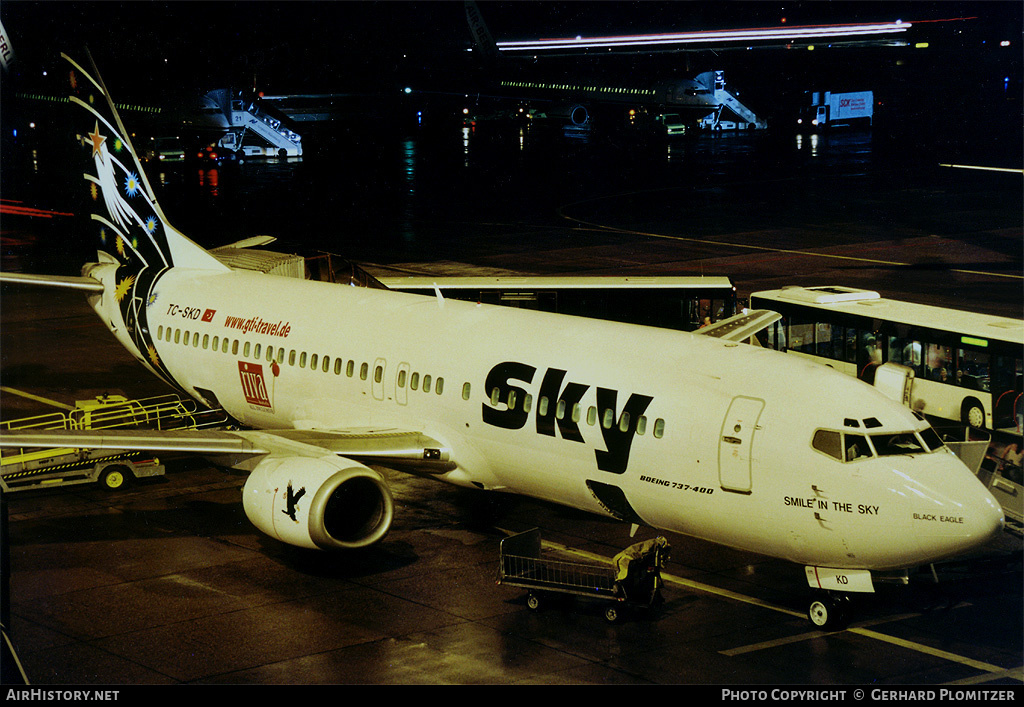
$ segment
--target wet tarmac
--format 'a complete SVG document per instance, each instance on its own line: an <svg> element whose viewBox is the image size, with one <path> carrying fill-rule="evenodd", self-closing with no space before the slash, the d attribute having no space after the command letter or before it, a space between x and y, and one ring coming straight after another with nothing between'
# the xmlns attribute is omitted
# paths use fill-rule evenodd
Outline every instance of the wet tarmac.
<svg viewBox="0 0 1024 707"><path fill-rule="evenodd" d="M547 504L459 489L397 473L390 477L398 511L392 533L374 550L342 555L305 552L263 537L244 517L239 497L243 479L192 459L167 459L168 473L116 493L85 486L9 495L10 634L33 685L278 684L873 685L1020 686L1024 678L1022 577L1019 552L939 567L937 585L928 571L863 601L845 631L815 631L805 617L806 585L802 567L672 535L662 611L608 624L597 606L579 602L531 612L521 589L495 584L499 544L507 534L538 527L554 556L608 560L632 541L628 527ZM819 163L809 158L787 169L746 171L742 161L757 145L713 143L682 153L688 168L676 170L667 153L597 188L594 174L580 169L580 183L551 192L551 178L529 188L514 180L504 183L506 198L474 201L486 188L459 190L431 211L376 210L361 216L344 245L377 272L460 273L727 274L741 294L788 284L865 286L895 297L1021 317L1021 174L988 173L916 163L903 169L872 167L856 141L836 141ZM140 398L167 391L119 348L78 295L3 288L1 344L4 419L34 414L107 392ZM220 171L218 196L190 202L191 178L168 177L169 212L191 213L181 205L208 205L184 220L204 224L196 241L212 246L235 239L220 229L239 200L245 166ZM4 267L28 268L37 258L30 246L5 250ZM416 178L419 194L440 190L426 160ZM28 223L17 231L29 244L40 231ZM375 243L365 229L377 219L381 236ZM572 163L583 165L597 157L577 152Z"/></svg>

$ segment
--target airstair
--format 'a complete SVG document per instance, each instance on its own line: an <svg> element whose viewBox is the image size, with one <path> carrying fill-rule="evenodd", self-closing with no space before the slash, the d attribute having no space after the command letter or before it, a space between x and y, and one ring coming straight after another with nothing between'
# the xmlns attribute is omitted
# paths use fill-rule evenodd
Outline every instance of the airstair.
<svg viewBox="0 0 1024 707"><path fill-rule="evenodd" d="M218 147L247 156L288 157L302 157L302 144L300 135L286 126L279 117L276 117L258 104L231 97L227 90L217 90L206 94L206 100L215 102L224 114L228 125L228 132L218 141Z"/></svg>
<svg viewBox="0 0 1024 707"><path fill-rule="evenodd" d="M703 129L722 130L761 129L767 128L767 122L759 117L750 109L739 101L737 97L727 89L723 70L700 73L695 80L709 90L718 104L717 109L711 114L701 120L700 125ZM725 109L729 111L723 120Z"/></svg>

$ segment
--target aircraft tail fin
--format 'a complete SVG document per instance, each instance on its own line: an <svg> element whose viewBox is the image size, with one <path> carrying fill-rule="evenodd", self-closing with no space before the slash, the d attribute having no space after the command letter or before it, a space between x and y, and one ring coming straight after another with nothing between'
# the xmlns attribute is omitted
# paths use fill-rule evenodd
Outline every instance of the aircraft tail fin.
<svg viewBox="0 0 1024 707"><path fill-rule="evenodd" d="M70 102L82 110L77 120L79 144L87 165L84 175L92 205L91 219L98 232L101 250L117 259L125 271L140 272L147 269L154 273L173 266L223 271L229 269L209 253L171 226L161 208L146 176L129 134L122 123L116 107L89 55L89 70L67 55L61 54L69 64Z"/></svg>
<svg viewBox="0 0 1024 707"><path fill-rule="evenodd" d="M499 55L499 51L495 42L492 37L476 3L472 0L466 0L465 5L466 15L473 41L474 51L480 53L484 62L491 62L497 59Z"/></svg>

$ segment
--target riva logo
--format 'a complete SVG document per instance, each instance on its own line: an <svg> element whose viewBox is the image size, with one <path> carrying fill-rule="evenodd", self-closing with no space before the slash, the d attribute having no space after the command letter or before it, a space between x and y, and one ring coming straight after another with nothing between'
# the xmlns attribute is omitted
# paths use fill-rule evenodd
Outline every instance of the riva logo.
<svg viewBox="0 0 1024 707"><path fill-rule="evenodd" d="M503 362L493 367L486 377L485 388L492 402L482 405L482 420L486 424L505 429L521 429L526 426L535 406L535 433L585 444L578 422L579 417L571 413L592 386L572 381L564 382L568 371L552 368L546 370L540 384L538 399L549 404L527 405L528 391L512 382L516 380L531 385L537 371L535 367L517 362ZM606 450L594 450L599 470L619 474L624 473L628 465L631 446L639 421L654 397L632 393L621 409L617 407L619 392L613 389L596 387L596 414Z"/></svg>
<svg viewBox="0 0 1024 707"><path fill-rule="evenodd" d="M238 366L243 394L248 403L268 408L272 407L268 394L263 372L263 365L239 360Z"/></svg>

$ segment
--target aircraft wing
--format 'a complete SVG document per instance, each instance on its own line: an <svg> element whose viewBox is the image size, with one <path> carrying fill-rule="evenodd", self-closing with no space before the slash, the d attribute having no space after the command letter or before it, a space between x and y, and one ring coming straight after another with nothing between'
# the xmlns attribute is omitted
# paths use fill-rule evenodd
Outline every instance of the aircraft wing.
<svg viewBox="0 0 1024 707"><path fill-rule="evenodd" d="M740 342L748 339L781 318L781 314L768 310L753 310L734 316L698 330L693 333Z"/></svg>
<svg viewBox="0 0 1024 707"><path fill-rule="evenodd" d="M238 430L51 430L0 432L0 448L62 448L140 450L152 452L187 453L230 459L230 466L236 466L240 460L269 456L322 456L327 453L368 464L377 464L402 470L436 473L452 469L450 450L443 444L419 432L394 429L354 428L345 430L284 430L262 431Z"/></svg>
<svg viewBox="0 0 1024 707"><path fill-rule="evenodd" d="M31 285L99 293L103 293L103 284L94 278L85 276L58 276L3 272L0 276L0 283L7 283Z"/></svg>

